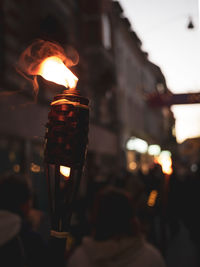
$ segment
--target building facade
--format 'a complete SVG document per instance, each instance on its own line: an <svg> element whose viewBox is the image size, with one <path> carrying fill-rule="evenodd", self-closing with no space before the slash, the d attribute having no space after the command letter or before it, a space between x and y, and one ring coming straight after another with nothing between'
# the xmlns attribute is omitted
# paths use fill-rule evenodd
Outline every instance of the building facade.
<svg viewBox="0 0 200 267"><path fill-rule="evenodd" d="M127 142L131 139L138 138L146 142L148 146L154 144L159 145L163 149L171 149L170 144L170 140L174 140L172 136L172 127L174 123L174 119L170 109L166 108L165 110L152 107L150 107L146 100L149 94L169 92L163 73L158 66L149 61L148 56L142 49L142 44L135 32L131 28L130 22L124 16L123 11L118 2L113 2L113 18L114 52L117 86L116 85L117 105L117 110L120 127L119 126L120 146L124 152L127 150ZM132 160L128 164L134 170L138 164L148 168L149 163L152 159L146 152L140 153L128 151L127 160ZM139 157L139 161L135 159Z"/></svg>
<svg viewBox="0 0 200 267"><path fill-rule="evenodd" d="M164 77L159 67L150 62L146 53L142 51L141 42L134 31L132 31L129 21L123 15L123 11L119 3L108 0L81 0L77 1L69 0L28 1L22 0L3 0L1 4L0 47L1 55L0 66L1 72L0 97L0 148L1 162L0 173L4 173L9 171L20 172L30 175L37 190L37 199L40 207L46 205L41 193L46 188L43 169L43 146L45 130L49 109L49 104L56 92L45 91L38 94L37 102L35 102L32 86L27 80L16 71L18 58L25 48L36 39L41 39L59 42L66 51L76 50L79 55L79 64L71 70L79 77L78 89L90 99L90 125L86 175L82 187L87 186L87 180L92 178L102 182L111 172L117 172L126 165L127 159L126 155L127 151L126 144L129 139L133 137L143 139L149 144L157 144L166 149L171 137L171 131L174 121L172 115L169 110L157 110L148 106L145 99L147 94L161 90L168 90Z"/></svg>

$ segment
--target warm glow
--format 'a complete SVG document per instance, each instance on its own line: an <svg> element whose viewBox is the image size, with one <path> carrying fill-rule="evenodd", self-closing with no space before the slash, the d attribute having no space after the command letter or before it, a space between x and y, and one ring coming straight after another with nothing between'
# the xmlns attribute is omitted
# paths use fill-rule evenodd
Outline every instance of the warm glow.
<svg viewBox="0 0 200 267"><path fill-rule="evenodd" d="M60 173L64 176L66 177L64 178L69 178L70 174L70 169L71 171L70 167L62 166L60 166Z"/></svg>
<svg viewBox="0 0 200 267"><path fill-rule="evenodd" d="M34 163L31 163L31 165L30 170L35 173L39 173L41 170L40 166Z"/></svg>
<svg viewBox="0 0 200 267"><path fill-rule="evenodd" d="M55 56L53 56L45 59L40 65L38 73L40 75L45 79L56 83L64 86L68 88L75 88L78 81L78 79L65 65L61 59Z"/></svg>
<svg viewBox="0 0 200 267"><path fill-rule="evenodd" d="M18 173L19 171L20 173L20 165L19 164L15 164L13 167L14 172Z"/></svg>
<svg viewBox="0 0 200 267"><path fill-rule="evenodd" d="M157 190L152 190L150 193L147 204L148 206L153 207L155 205L158 193Z"/></svg>
<svg viewBox="0 0 200 267"><path fill-rule="evenodd" d="M157 163L161 165L163 173L166 174L171 175L173 171L172 166L172 160L170 154L169 155L168 151L163 151L159 156L155 157L155 163Z"/></svg>
<svg viewBox="0 0 200 267"><path fill-rule="evenodd" d="M137 167L137 163L133 161L129 163L129 169L131 170L135 170Z"/></svg>

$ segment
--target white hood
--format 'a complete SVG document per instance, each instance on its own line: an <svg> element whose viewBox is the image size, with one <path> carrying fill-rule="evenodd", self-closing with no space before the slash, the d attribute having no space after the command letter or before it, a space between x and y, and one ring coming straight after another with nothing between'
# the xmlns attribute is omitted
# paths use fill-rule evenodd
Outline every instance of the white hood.
<svg viewBox="0 0 200 267"><path fill-rule="evenodd" d="M143 248L144 243L143 239L141 237L139 238L129 238L118 240L110 240L106 241L98 242L88 237L83 239L83 248L86 253L93 263L95 263L95 266L127 266L126 262L130 260L130 256L134 259L133 250L136 257L138 253L140 253L142 246Z"/></svg>
<svg viewBox="0 0 200 267"><path fill-rule="evenodd" d="M0 246L4 245L6 243L19 233L21 226L21 218L16 214L4 210L0 210Z"/></svg>
<svg viewBox="0 0 200 267"><path fill-rule="evenodd" d="M121 239L115 240L111 240L100 242L98 242L89 237L83 239L82 245L77 248L70 258L67 267L77 267L81 266L86 267L130 267L134 266L141 267L143 266L148 267L166 267L166 266L162 257L158 250L145 241L142 236L140 237L129 237Z"/></svg>

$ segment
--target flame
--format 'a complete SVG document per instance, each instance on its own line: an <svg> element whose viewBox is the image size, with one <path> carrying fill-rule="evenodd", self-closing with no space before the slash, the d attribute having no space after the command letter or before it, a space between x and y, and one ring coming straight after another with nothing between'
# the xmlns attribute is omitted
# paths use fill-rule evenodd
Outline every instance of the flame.
<svg viewBox="0 0 200 267"><path fill-rule="evenodd" d="M71 167L61 166L60 167L60 172L67 180L69 178L71 169L69 168Z"/></svg>
<svg viewBox="0 0 200 267"><path fill-rule="evenodd" d="M47 58L43 61L42 62L39 67L38 74L42 76L45 79L56 83L64 86L68 88L75 88L78 81L78 79L66 66L60 58L55 56L52 56Z"/></svg>
<svg viewBox="0 0 200 267"><path fill-rule="evenodd" d="M75 49L69 46L65 47L65 49L58 44L58 43L37 39L30 45L26 48L20 56L18 61L16 70L27 80L32 83L35 95L37 98L39 88L38 81L36 76L40 75L47 79L51 81L55 82L70 88L75 88L78 80L70 71L67 67L74 66L78 64L79 58L78 54ZM53 59L53 61L58 63L55 68L55 65L46 71L46 64L43 63L47 60ZM45 68L45 77L43 75L43 65ZM63 78L58 78L59 75ZM57 77L55 79L55 72Z"/></svg>
<svg viewBox="0 0 200 267"><path fill-rule="evenodd" d="M173 171L172 166L172 161L171 157L166 155L162 155L160 154L159 156L155 157L155 158L154 162L160 164L162 168L163 173L166 174L171 175Z"/></svg>

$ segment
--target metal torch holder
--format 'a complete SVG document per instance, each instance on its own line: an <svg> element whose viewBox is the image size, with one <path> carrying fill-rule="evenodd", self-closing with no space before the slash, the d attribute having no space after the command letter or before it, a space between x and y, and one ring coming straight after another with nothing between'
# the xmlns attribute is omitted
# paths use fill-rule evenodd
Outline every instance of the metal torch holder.
<svg viewBox="0 0 200 267"><path fill-rule="evenodd" d="M62 94L56 95L51 105L51 109L48 116L48 122L46 126L45 145L45 153L46 175L48 184L51 221L51 235L58 238L66 237L70 227L70 221L73 209L74 202L79 186L83 168L88 140L89 111L88 106L88 99L82 97L77 90L65 90ZM60 172L60 166L65 166L70 168L70 176L66 178Z"/></svg>

